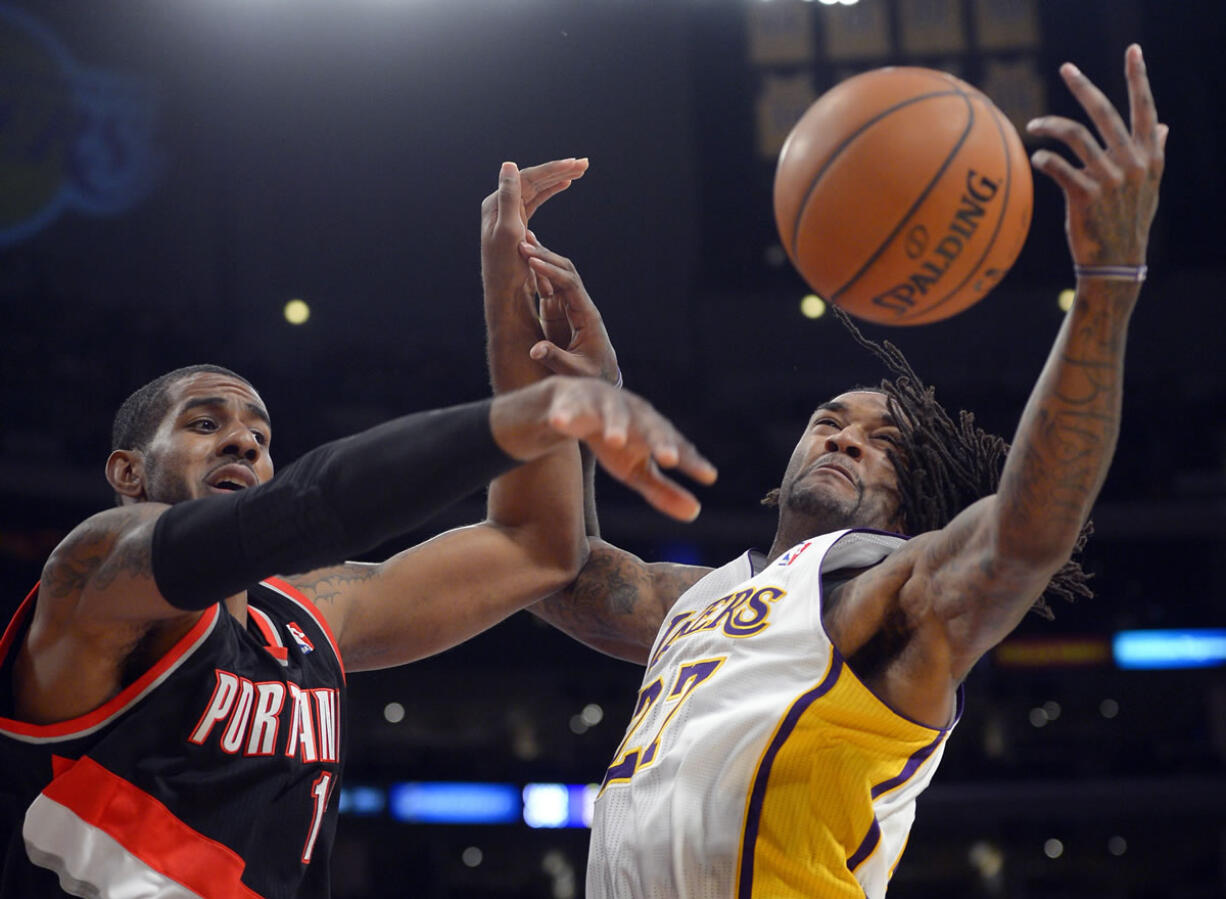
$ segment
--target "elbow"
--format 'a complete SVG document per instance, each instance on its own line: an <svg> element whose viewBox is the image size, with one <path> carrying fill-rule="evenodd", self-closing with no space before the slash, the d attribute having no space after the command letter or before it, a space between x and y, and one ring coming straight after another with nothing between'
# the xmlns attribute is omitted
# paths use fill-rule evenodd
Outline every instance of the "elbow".
<svg viewBox="0 0 1226 899"><path fill-rule="evenodd" d="M1045 570L1054 573L1067 563L1078 546L1084 523L1081 519L1062 521L1049 518L1039 521L1013 514L997 498L995 515L991 517L992 533L988 544L992 549L992 558L1003 565L1021 567L1037 571Z"/></svg>
<svg viewBox="0 0 1226 899"><path fill-rule="evenodd" d="M1032 577L1049 578L1068 563L1075 549L1076 539L1045 539L1040 535L1028 534L1019 539L998 539L994 542L990 560L985 562L986 566L994 570L1022 573Z"/></svg>
<svg viewBox="0 0 1226 899"><path fill-rule="evenodd" d="M568 549L561 560L560 575L564 580L560 589L570 586L578 577L590 558L590 543L585 535L569 542Z"/></svg>

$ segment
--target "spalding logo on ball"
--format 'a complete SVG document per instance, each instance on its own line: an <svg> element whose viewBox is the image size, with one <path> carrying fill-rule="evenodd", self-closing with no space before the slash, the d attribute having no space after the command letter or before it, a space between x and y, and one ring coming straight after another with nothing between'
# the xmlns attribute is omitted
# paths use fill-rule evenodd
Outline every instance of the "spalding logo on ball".
<svg viewBox="0 0 1226 899"><path fill-rule="evenodd" d="M1001 279L1019 255L1031 220L1033 188L1028 157L1015 128L984 94L950 74L917 67L889 67L853 76L821 96L795 125L781 151L774 183L774 208L780 239L797 270L820 296L861 319L888 325L922 324L947 318L980 301Z"/></svg>

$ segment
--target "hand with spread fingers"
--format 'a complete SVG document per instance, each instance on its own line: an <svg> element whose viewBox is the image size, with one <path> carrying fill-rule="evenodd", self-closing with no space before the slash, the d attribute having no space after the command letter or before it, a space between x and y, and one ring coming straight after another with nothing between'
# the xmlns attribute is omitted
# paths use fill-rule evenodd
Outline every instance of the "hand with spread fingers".
<svg viewBox="0 0 1226 899"><path fill-rule="evenodd" d="M529 230L527 240L520 244L520 250L535 277L540 298L539 309L540 323L545 339L535 344L530 351L531 357L556 374L597 377L620 387L621 377L616 355L600 313L589 295L575 266L571 260L544 247Z"/></svg>
<svg viewBox="0 0 1226 899"><path fill-rule="evenodd" d="M575 438L589 446L596 459L613 476L644 496L651 505L672 517L687 521L695 519L701 509L696 497L660 470L673 469L706 486L714 482L718 472L695 448L692 443L646 401L632 392L619 390L596 378L553 376L533 386L496 397L491 413L491 427L498 444L515 459L536 459L556 446L560 437Z"/></svg>
<svg viewBox="0 0 1226 899"><path fill-rule="evenodd" d="M657 510L683 521L691 521L700 513L700 503L691 493L662 472L661 468L676 469L698 482L708 486L716 481L717 471L675 427L646 401L631 392L616 389L594 378L554 378L560 383L550 408L549 422L557 431L585 442L602 467L611 475L638 492Z"/></svg>
<svg viewBox="0 0 1226 899"><path fill-rule="evenodd" d="M1057 116L1038 117L1027 125L1030 134L1057 139L1069 147L1083 165L1079 168L1052 151L1040 149L1031 156L1034 167L1056 181L1066 197L1066 229L1072 255L1080 276L1139 282L1143 278L1149 230L1156 211L1168 126L1159 122L1140 46L1132 44L1124 54L1129 97L1129 126L1102 92L1072 63L1064 63L1059 73L1089 117L1098 133L1097 137L1083 123Z"/></svg>

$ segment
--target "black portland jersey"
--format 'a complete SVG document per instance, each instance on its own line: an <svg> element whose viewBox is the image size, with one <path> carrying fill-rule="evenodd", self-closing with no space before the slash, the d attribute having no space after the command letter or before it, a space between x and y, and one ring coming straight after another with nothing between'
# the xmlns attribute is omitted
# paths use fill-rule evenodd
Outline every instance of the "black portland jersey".
<svg viewBox="0 0 1226 899"><path fill-rule="evenodd" d="M324 897L329 893L328 859L335 829L344 743L344 674L336 644L324 619L307 599L283 581L270 579L248 590L248 625L244 628L220 603L207 610L192 629L146 673L92 713L64 722L40 726L0 717L0 852L0 899L60 896L234 899ZM0 688L12 691L12 659L29 622L37 587L16 613L0 641Z"/></svg>

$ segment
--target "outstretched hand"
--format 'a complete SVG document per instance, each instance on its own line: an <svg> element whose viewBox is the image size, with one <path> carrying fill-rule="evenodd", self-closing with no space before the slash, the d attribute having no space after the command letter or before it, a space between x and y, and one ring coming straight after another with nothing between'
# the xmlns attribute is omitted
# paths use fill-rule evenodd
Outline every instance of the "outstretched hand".
<svg viewBox="0 0 1226 899"><path fill-rule="evenodd" d="M541 328L545 338L530 349L530 356L555 373L559 374L600 378L612 384L618 384L620 374L616 355L599 311L586 290L575 266L569 259L546 249L530 230L519 248L535 276L539 297L539 313Z"/></svg>
<svg viewBox="0 0 1226 899"><path fill-rule="evenodd" d="M1130 128L1104 94L1070 62L1060 68L1060 74L1099 132L1097 139L1085 125L1064 117L1048 116L1035 119L1026 126L1031 134L1057 139L1066 144L1083 164L1080 169L1050 150L1037 150L1032 157L1034 167L1057 182L1066 198L1066 229L1074 263L1083 266L1121 265L1138 266L1144 264L1149 231L1157 206L1168 127L1159 123L1140 46L1132 44L1125 53L1125 67L1128 86Z"/></svg>
<svg viewBox="0 0 1226 899"><path fill-rule="evenodd" d="M689 521L697 517L702 507L694 495L663 473L660 468L679 470L703 485L713 484L717 477L716 470L676 428L647 402L631 392L616 389L590 377L576 380L565 379L549 410L549 423L558 432L581 440L588 444L597 460L609 474L641 494L655 508L677 519Z"/></svg>
<svg viewBox="0 0 1226 899"><path fill-rule="evenodd" d="M482 275L487 296L531 295L530 273L525 262L518 254L517 247L526 238L528 222L539 207L554 195L566 189L587 171L588 159L569 158L546 163L521 170L512 162L504 162L500 168L498 189L484 199L482 205Z"/></svg>
<svg viewBox="0 0 1226 899"><path fill-rule="evenodd" d="M556 446L559 437L574 438L587 443L596 459L614 477L642 495L651 505L667 515L687 522L697 517L701 507L695 496L660 469L676 470L706 486L715 482L718 472L674 426L641 397L589 377L575 378L554 376L534 386L497 397L491 410L491 426L495 439L510 456L524 460L533 459Z"/></svg>

